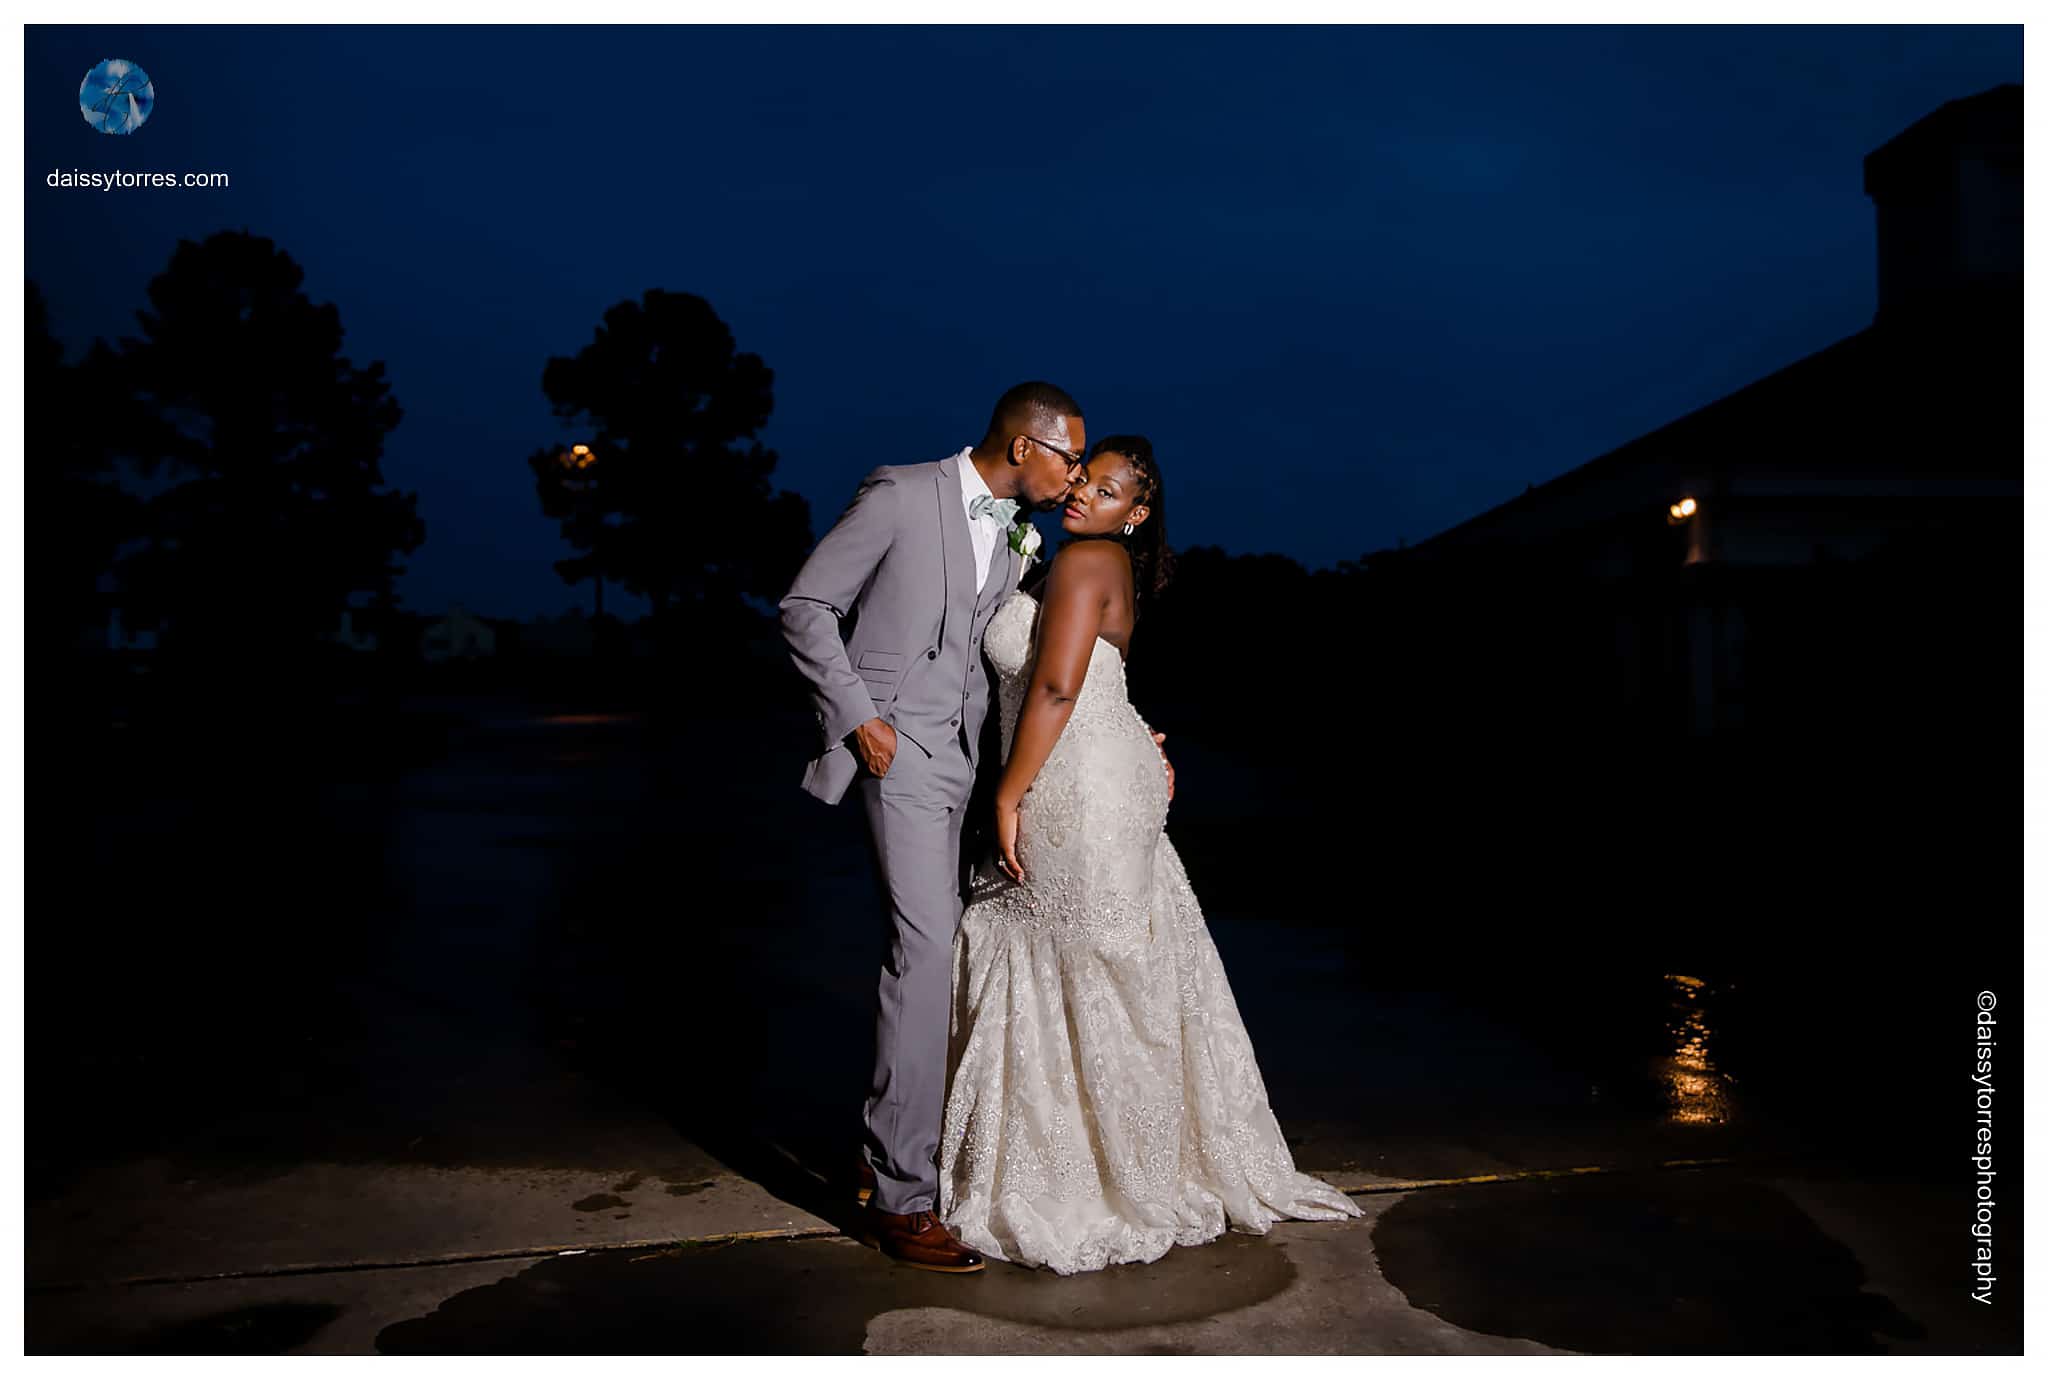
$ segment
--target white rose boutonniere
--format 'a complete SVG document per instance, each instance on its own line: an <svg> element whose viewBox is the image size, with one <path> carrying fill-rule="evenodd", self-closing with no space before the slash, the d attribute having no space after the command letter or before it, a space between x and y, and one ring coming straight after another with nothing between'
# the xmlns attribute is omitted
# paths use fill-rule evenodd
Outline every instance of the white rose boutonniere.
<svg viewBox="0 0 2048 1380"><path fill-rule="evenodd" d="M1009 534L1009 545L1023 557L1020 567L1020 577L1031 565L1043 543L1042 535L1033 523L1023 522L1014 525Z"/></svg>

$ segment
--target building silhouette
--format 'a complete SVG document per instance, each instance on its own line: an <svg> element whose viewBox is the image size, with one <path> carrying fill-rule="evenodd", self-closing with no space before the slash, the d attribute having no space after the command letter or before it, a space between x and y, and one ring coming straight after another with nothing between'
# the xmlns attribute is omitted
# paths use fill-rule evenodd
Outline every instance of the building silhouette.
<svg viewBox="0 0 2048 1380"><path fill-rule="evenodd" d="M2018 676L2022 388L2021 248L2021 87L2007 84L1943 105L1864 158L1864 187L1876 207L1877 313L1868 327L1424 541L1370 559L1412 589L1459 590L1458 606L1487 612L1489 651L1444 665L1446 678L1512 665L1531 729L1637 737L1739 738L1752 734L1844 746L1851 736L1945 715L1961 733L1985 731L1977 707L1994 694L2002 707Z"/></svg>

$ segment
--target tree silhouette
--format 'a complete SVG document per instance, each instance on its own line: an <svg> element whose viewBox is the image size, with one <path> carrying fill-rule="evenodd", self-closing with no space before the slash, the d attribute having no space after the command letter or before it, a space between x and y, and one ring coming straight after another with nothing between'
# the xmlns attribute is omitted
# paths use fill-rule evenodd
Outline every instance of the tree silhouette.
<svg viewBox="0 0 2048 1380"><path fill-rule="evenodd" d="M561 522L562 536L582 554L555 563L566 582L609 578L652 601L658 626L726 627L747 614L743 596L780 597L811 544L808 505L799 495L769 487L777 455L753 439L772 413L772 372L756 354L736 352L733 335L706 300L695 295L650 288L638 302L624 300L608 309L592 340L574 356L549 358L541 382L557 416L586 428L577 440L588 452L577 456L566 446L549 446L528 457L543 511Z"/></svg>
<svg viewBox="0 0 2048 1380"><path fill-rule="evenodd" d="M372 605L390 608L397 555L415 550L425 538L414 494L383 490L380 463L384 438L402 416L388 392L381 360L358 369L339 353L344 334L336 307L311 303L301 289L302 269L267 238L223 230L202 242L180 241L167 267L147 287L152 309L136 313L144 335L122 341L119 380L134 396L140 419L119 442L144 473L178 481L147 499L147 543L122 563L122 580L138 624L164 624L162 647L171 658L230 655L282 665L314 651L333 630L354 594L369 593Z"/></svg>
<svg viewBox="0 0 2048 1380"><path fill-rule="evenodd" d="M115 357L98 341L80 364L66 364L61 345L49 327L47 304L36 282L26 284L25 417L24 489L28 507L35 512L37 608L28 633L41 648L67 656L104 637L108 606L98 589L100 578L112 569L119 548L139 532L141 503L119 487L111 440L126 428L106 402L123 397L123 390L109 385Z"/></svg>

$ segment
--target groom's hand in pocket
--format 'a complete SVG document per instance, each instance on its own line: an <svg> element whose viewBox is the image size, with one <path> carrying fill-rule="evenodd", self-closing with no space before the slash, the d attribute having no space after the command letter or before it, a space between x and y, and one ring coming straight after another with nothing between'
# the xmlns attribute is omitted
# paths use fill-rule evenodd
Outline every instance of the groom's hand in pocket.
<svg viewBox="0 0 2048 1380"><path fill-rule="evenodd" d="M897 736L894 727L878 716L858 726L853 732L855 752L867 769L878 778L887 775L897 747Z"/></svg>

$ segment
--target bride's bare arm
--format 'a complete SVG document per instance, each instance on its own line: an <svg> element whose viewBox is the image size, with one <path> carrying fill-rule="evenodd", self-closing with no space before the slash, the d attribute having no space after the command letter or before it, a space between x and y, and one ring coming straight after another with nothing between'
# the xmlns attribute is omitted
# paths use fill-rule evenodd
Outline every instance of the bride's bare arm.
<svg viewBox="0 0 2048 1380"><path fill-rule="evenodd" d="M1129 580L1126 555L1108 542L1080 541L1063 548L1047 571L1041 600L1034 667L1020 710L1010 752L997 788L997 812L1015 809L1041 769L1068 720L1086 674L1117 579Z"/></svg>

